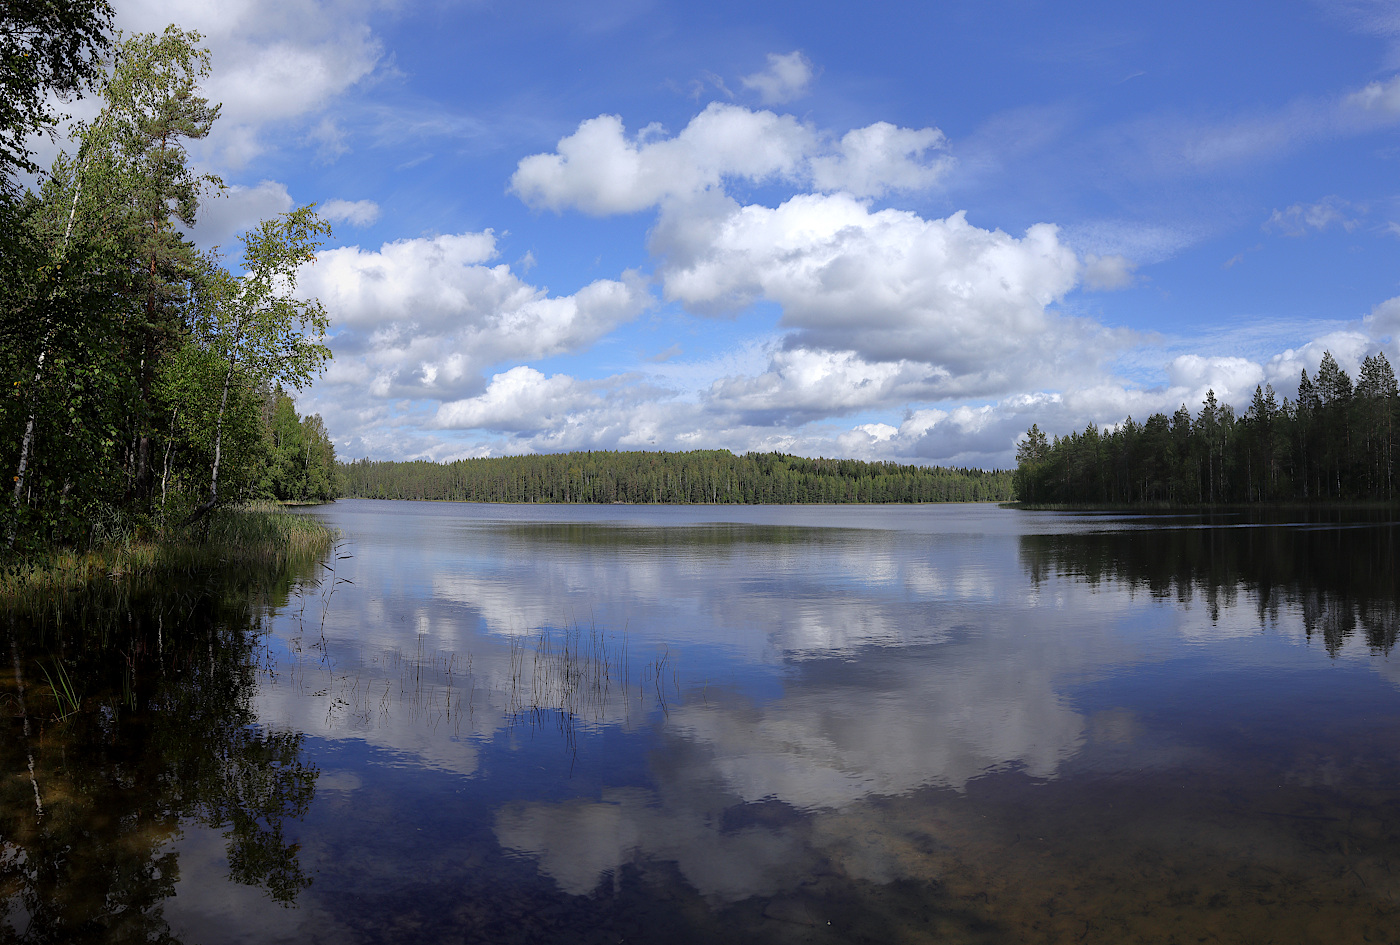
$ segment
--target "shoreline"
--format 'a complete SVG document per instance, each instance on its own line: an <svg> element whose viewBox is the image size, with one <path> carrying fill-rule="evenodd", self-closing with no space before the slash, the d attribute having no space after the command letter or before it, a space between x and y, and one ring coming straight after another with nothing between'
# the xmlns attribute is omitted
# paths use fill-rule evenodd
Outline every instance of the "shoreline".
<svg viewBox="0 0 1400 945"><path fill-rule="evenodd" d="M1252 503L1178 504L1162 503L1024 503L1017 501L1005 501L1000 503L1003 507L1023 511L1124 512L1151 513L1233 513L1253 511L1341 510L1348 511L1400 511L1400 501L1370 500L1327 500L1319 501Z"/></svg>
<svg viewBox="0 0 1400 945"><path fill-rule="evenodd" d="M250 507L224 509L202 527L127 538L89 549L46 548L15 556L0 566L0 610L12 615L40 611L74 594L136 593L172 580L198 580L204 583L233 578L251 569L280 569L293 559L322 555L334 546L336 533L316 519L260 503Z"/></svg>
<svg viewBox="0 0 1400 945"><path fill-rule="evenodd" d="M626 502L622 501L592 502L557 501L547 502L533 502L468 499L384 497L344 495L331 502L347 499L370 501L432 502L489 505L550 506L604 506L714 508L749 507L844 507L852 506L877 507L897 506L901 507L967 505L1009 505L1008 500L998 499L871 502L792 502L784 503L762 502Z"/></svg>

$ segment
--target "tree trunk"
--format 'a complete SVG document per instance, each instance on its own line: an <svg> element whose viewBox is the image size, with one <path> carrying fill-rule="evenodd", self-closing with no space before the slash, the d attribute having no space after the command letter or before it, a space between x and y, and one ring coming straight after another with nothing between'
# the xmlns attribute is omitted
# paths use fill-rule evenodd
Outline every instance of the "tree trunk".
<svg viewBox="0 0 1400 945"><path fill-rule="evenodd" d="M18 467L14 482L12 509L12 517L7 536L7 546L13 548L17 533L19 516L26 485L27 473L31 458L37 409L31 406L22 440ZM42 375L48 342L46 338L45 349L40 353L31 389L37 392ZM36 395L31 393L31 405Z"/></svg>
<svg viewBox="0 0 1400 945"><path fill-rule="evenodd" d="M16 539L20 505L26 486L26 476L31 456L37 410L31 407L22 439L19 463L14 483L13 506L13 516L7 535L7 547L12 548ZM82 188L82 172L86 160L85 156L78 164L74 182L74 194L59 251L60 265L66 256L66 251L70 241ZM37 393L48 348L52 338L52 327L41 348L31 389Z"/></svg>
<svg viewBox="0 0 1400 945"><path fill-rule="evenodd" d="M170 460L173 444L173 434L179 407L172 409L172 417L168 433L164 455L163 469L161 483L161 493L162 523L166 503Z"/></svg>
<svg viewBox="0 0 1400 945"><path fill-rule="evenodd" d="M216 420L216 436L209 494L205 502L195 509L181 524L188 525L198 520L214 508L218 501L218 481L221 459L222 426L235 363L230 359L221 396L220 404ZM241 335L241 329L235 336L234 344L235 348Z"/></svg>

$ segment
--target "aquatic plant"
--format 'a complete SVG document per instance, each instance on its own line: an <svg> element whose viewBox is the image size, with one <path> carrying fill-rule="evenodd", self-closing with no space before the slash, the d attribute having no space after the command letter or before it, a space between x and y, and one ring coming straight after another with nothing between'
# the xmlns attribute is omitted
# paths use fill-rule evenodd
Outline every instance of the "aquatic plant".
<svg viewBox="0 0 1400 945"><path fill-rule="evenodd" d="M658 656L637 666L627 628L617 632L577 624L510 636L504 662L483 670L473 654L441 649L426 651L421 633L414 651L394 647L352 660L357 669L340 673L324 632L324 617L309 624L294 604L288 614L299 628L282 639L286 650L279 654L264 645L256 671L275 685L286 687L308 697L325 699L328 723L362 725L385 724L402 709L410 721L436 731L445 724L457 735L475 730L476 714L486 707L507 731L520 727L557 730L570 750L575 750L577 731L612 724L629 725L636 714L659 709L664 716L681 690L674 654L663 645ZM328 573L302 586L303 604L323 593L317 589L330 579Z"/></svg>
<svg viewBox="0 0 1400 945"><path fill-rule="evenodd" d="M74 684L60 661L54 660L55 671L51 675L47 667L40 663L40 668L60 709L59 721L64 720L76 714L81 707L81 699L76 692Z"/></svg>
<svg viewBox="0 0 1400 945"><path fill-rule="evenodd" d="M179 585L197 593L214 585L232 586L256 573L276 573L293 561L313 561L331 549L336 537L325 525L312 517L288 513L274 503L260 503L219 511L209 516L197 529L172 529L146 532L128 522L103 522L93 527L101 541L85 549L65 549L0 559L0 613L61 622L65 612L80 606L83 598L131 598Z"/></svg>

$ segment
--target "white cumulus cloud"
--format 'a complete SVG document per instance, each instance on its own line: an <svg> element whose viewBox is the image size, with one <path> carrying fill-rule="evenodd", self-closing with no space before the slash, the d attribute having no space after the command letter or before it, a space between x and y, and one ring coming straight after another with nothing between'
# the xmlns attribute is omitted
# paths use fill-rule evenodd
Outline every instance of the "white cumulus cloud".
<svg viewBox="0 0 1400 945"><path fill-rule="evenodd" d="M254 186L229 186L223 192L207 195L201 200L197 224L190 235L197 244L204 248L219 246L228 251L233 248L237 235L260 222L291 210L295 204L284 183L265 180Z"/></svg>
<svg viewBox="0 0 1400 945"><path fill-rule="evenodd" d="M789 102L804 95L814 77L812 62L799 50L786 54L769 53L767 57L767 69L741 78L741 83L758 94L762 104L781 104Z"/></svg>
<svg viewBox="0 0 1400 945"><path fill-rule="evenodd" d="M736 311L762 298L779 304L795 345L834 351L851 351L872 362L919 361L946 376L945 393L999 392L1026 381L1089 343L1108 345L1100 326L1056 314L1048 308L1076 286L1081 263L1059 240L1054 225L1033 225L1021 238L971 225L962 213L930 221L910 212L890 209L875 211L847 194L795 196L778 207L730 205L704 218L663 216L653 241L666 258L660 274L666 297L700 310Z"/></svg>
<svg viewBox="0 0 1400 945"><path fill-rule="evenodd" d="M506 264L488 265L497 255L495 236L489 231L390 242L373 251L355 246L326 250L301 274L301 291L324 302L332 318L336 356L327 379L333 383L350 384L377 397L454 398L482 387L481 371L501 361L539 358L582 349L641 312L650 298L639 278L628 273L620 280L598 280L567 296L555 296L520 279Z"/></svg>
<svg viewBox="0 0 1400 945"><path fill-rule="evenodd" d="M605 115L582 122L576 132L560 140L555 153L533 155L521 160L512 179L511 187L528 204L559 210L571 205L591 214L629 213L652 207L669 196L689 193L718 185L723 177L737 177L755 181L796 176L813 144L814 132L794 118L715 102L694 118L678 136L664 139L658 126L649 126L629 140L619 116Z"/></svg>
<svg viewBox="0 0 1400 945"><path fill-rule="evenodd" d="M239 167L268 147L265 130L270 124L302 120L319 114L339 96L369 76L380 64L384 51L365 20L376 4L362 0L288 0L239 0L215 4L193 0L133 0L117 5L117 25L127 31L161 32L170 22L201 33L212 55L213 69L204 89L209 100L224 105L207 149L226 165Z"/></svg>
<svg viewBox="0 0 1400 945"><path fill-rule="evenodd" d="M812 158L812 181L817 190L844 191L857 196L881 196L889 191L917 191L933 186L951 167L952 157L935 153L947 149L946 137L936 128L912 129L899 127L887 122L878 122L869 126L847 132L833 152Z"/></svg>
<svg viewBox="0 0 1400 945"><path fill-rule="evenodd" d="M1388 338L1396 342L1400 342L1400 297L1395 297L1382 302L1375 306L1370 314L1365 317L1363 323L1368 331L1378 339Z"/></svg>
<svg viewBox="0 0 1400 945"><path fill-rule="evenodd" d="M716 411L733 412L752 425L796 424L866 409L879 408L928 395L937 382L927 365L911 362L867 362L853 352L816 351L800 348L776 351L766 371L760 374L729 376L715 382L705 394L706 403Z"/></svg>
<svg viewBox="0 0 1400 945"><path fill-rule="evenodd" d="M348 201L341 199L331 199L320 205L319 210L322 216L332 221L345 222L353 226L367 226L375 222L379 217L380 209L377 203L371 200Z"/></svg>
<svg viewBox="0 0 1400 945"><path fill-rule="evenodd" d="M583 408L596 405L599 401L582 382L563 374L548 377L531 367L521 365L494 376L484 392L475 397L442 404L437 411L436 421L441 427L516 432L555 428Z"/></svg>
<svg viewBox="0 0 1400 945"><path fill-rule="evenodd" d="M860 196L876 196L890 191L923 189L935 183L949 167L944 136L936 128L906 129L883 122L851 131L838 141L789 115L713 102L678 134L667 138L659 127L651 124L630 138L619 115L603 115L584 121L574 133L560 140L554 152L529 156L519 161L510 188L530 206L561 210L572 207L594 215L632 213L720 186L727 178L752 182L784 181L825 190L844 190Z"/></svg>
<svg viewBox="0 0 1400 945"><path fill-rule="evenodd" d="M1222 402L1240 401L1257 386L1265 382L1265 370L1260 364L1241 357L1207 357L1191 354L1176 357L1167 364L1166 371L1171 387L1191 392L1185 396L1194 401L1202 400L1205 393L1212 390Z"/></svg>

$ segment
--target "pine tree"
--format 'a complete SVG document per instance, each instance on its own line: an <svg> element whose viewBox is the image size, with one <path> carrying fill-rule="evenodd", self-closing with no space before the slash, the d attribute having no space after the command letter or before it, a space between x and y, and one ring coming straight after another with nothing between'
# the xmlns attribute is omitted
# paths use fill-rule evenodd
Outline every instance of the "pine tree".
<svg viewBox="0 0 1400 945"><path fill-rule="evenodd" d="M1350 377L1341 369L1330 351L1325 351L1319 368L1316 383L1321 415L1322 462L1327 472L1328 488L1337 499L1344 496L1344 481L1350 461L1350 417L1353 394L1353 387Z"/></svg>
<svg viewBox="0 0 1400 945"><path fill-rule="evenodd" d="M1394 499L1394 470L1396 414L1400 401L1395 374L1383 352L1378 352L1364 359L1355 392L1359 418L1366 432L1366 449L1368 470L1372 481L1371 494L1389 499Z"/></svg>

